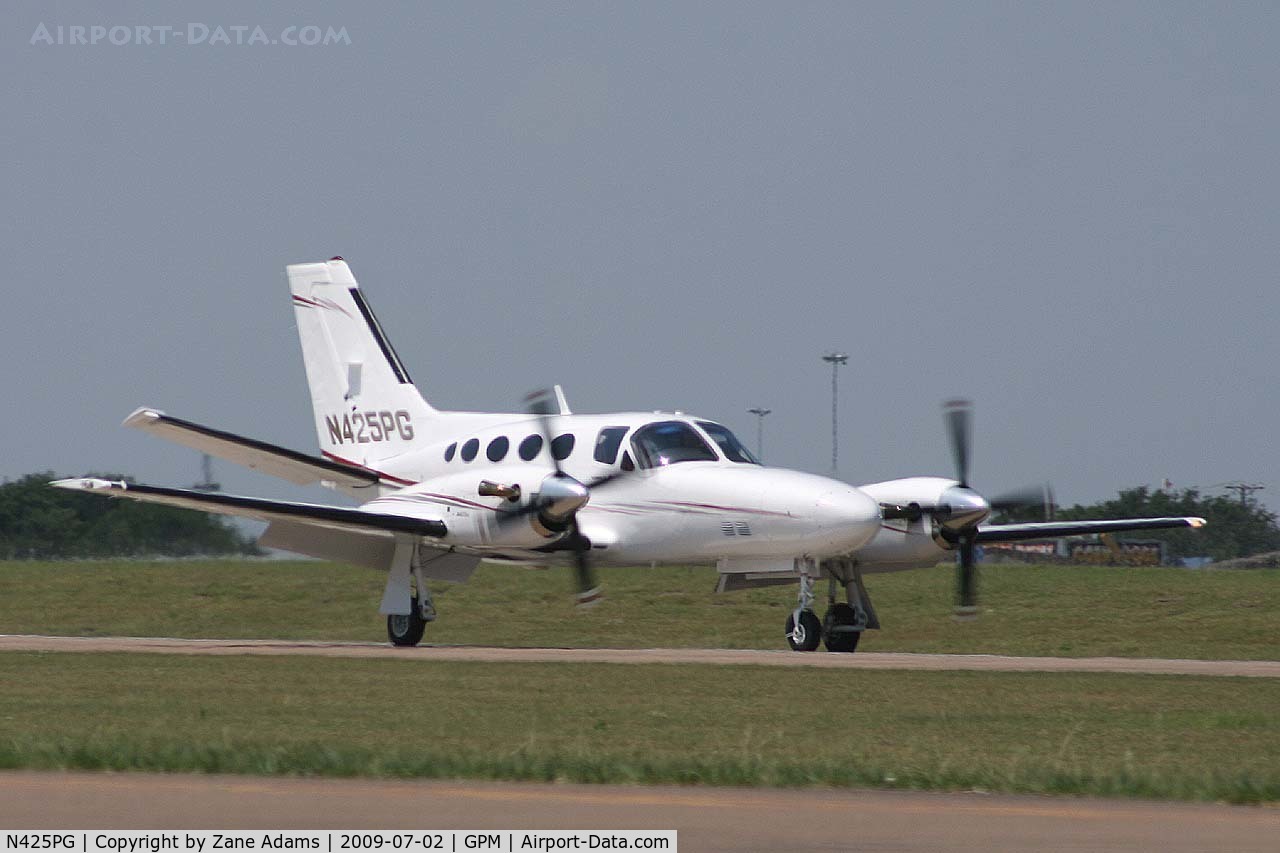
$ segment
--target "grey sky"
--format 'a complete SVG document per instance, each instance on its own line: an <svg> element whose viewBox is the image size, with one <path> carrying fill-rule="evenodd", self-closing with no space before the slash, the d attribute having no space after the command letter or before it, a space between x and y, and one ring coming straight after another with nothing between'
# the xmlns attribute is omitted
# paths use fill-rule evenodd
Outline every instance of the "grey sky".
<svg viewBox="0 0 1280 853"><path fill-rule="evenodd" d="M364 7L306 3L278 12L231 5L20 3L3 11L3 230L7 275L0 347L11 389L0 475L115 469L163 485L193 482L199 457L117 425L139 404L307 451L315 442L283 265L346 256L423 393L441 408L512 409L527 389L559 381L577 410L678 408L721 419L754 443L752 406L767 405L766 460L820 473L829 467L829 370L818 357L833 347L851 354L841 380L841 476L853 482L951 470L938 406L958 394L976 402L974 483L990 492L1048 478L1066 503L1106 498L1120 488L1163 480L1205 488L1242 477L1280 486L1275 446L1280 170L1280 12L1273 3L654 4L447 4ZM30 45L38 25L260 25L272 38L290 24L346 27L349 46ZM287 496L288 486L218 463L227 491Z"/></svg>

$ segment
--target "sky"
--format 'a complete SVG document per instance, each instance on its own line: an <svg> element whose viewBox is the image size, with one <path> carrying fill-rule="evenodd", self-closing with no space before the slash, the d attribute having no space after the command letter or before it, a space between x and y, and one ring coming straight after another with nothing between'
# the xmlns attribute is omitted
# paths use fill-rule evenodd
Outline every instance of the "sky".
<svg viewBox="0 0 1280 853"><path fill-rule="evenodd" d="M952 471L940 404L964 396L976 405L972 483L987 494L1049 480L1062 504L1095 502L1139 484L1215 489L1235 480L1268 484L1259 499L1280 507L1277 287L1280 258L1280 7L1270 3L577 3L239 4L17 2L3 7L0 232L7 270L0 338L11 407L0 425L0 477L113 471L155 484L186 485L199 479L199 455L118 425L139 405L311 453L317 449L284 265L344 256L422 392L439 409L514 410L527 390L561 382L575 411L678 409L723 421L754 447L754 407L765 407L764 459L771 464L826 474L831 462L831 349L850 355L839 376L839 476L854 483ZM308 491L216 461L226 492L298 498ZM331 44L235 44L259 27L266 40L299 40L304 25L337 32ZM70 26L116 28L120 43L68 44ZM165 45L140 43L136 26L173 27Z"/></svg>

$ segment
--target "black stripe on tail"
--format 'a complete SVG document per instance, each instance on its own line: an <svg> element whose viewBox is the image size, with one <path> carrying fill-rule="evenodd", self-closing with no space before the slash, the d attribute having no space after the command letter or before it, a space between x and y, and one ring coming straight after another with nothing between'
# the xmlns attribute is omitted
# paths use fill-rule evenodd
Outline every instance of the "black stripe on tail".
<svg viewBox="0 0 1280 853"><path fill-rule="evenodd" d="M375 339L395 376L400 384L412 384L406 369L386 336L359 288L351 288L350 293L355 303L367 324L368 328Z"/></svg>

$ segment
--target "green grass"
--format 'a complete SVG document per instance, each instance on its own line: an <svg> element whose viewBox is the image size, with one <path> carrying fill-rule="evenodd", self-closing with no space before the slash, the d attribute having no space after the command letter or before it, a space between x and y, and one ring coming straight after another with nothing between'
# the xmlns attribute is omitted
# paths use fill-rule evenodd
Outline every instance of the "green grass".
<svg viewBox="0 0 1280 853"><path fill-rule="evenodd" d="M0 653L0 767L508 779L636 783L863 786L1112 795L1255 802L1280 800L1280 683L1274 680L1075 674L848 672L679 665L471 664L427 661L296 658L208 658L118 654Z"/></svg>
<svg viewBox="0 0 1280 853"><path fill-rule="evenodd" d="M980 580L985 614L975 623L958 624L950 619L953 577L949 567L868 577L867 583L885 629L865 636L864 650L1075 656L1107 655L1220 659L1280 659L1280 570L1194 571L1167 569L998 565L983 567ZM384 579L380 573L323 562L228 561L0 563L0 633L270 638L379 641L386 637L377 611ZM437 588L441 618L429 627L426 642L542 646L783 648L782 625L794 602L794 588L777 588L714 596L715 571L703 568L632 568L600 571L609 598L592 611L573 612L568 573L483 565L470 584Z"/></svg>

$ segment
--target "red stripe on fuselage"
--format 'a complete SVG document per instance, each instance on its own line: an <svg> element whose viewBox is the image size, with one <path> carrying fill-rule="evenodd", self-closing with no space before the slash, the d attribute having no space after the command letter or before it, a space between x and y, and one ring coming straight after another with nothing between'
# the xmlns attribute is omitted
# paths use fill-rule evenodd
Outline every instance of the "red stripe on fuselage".
<svg viewBox="0 0 1280 853"><path fill-rule="evenodd" d="M410 480L394 476L378 470L354 462L336 455L328 451L322 451L323 456L333 461L374 474L380 479L404 486L409 486L416 485L417 481Z"/></svg>
<svg viewBox="0 0 1280 853"><path fill-rule="evenodd" d="M701 503L676 501L655 501L654 504L728 512L783 517L789 517L790 513L772 511L750 508L725 506Z"/></svg>

